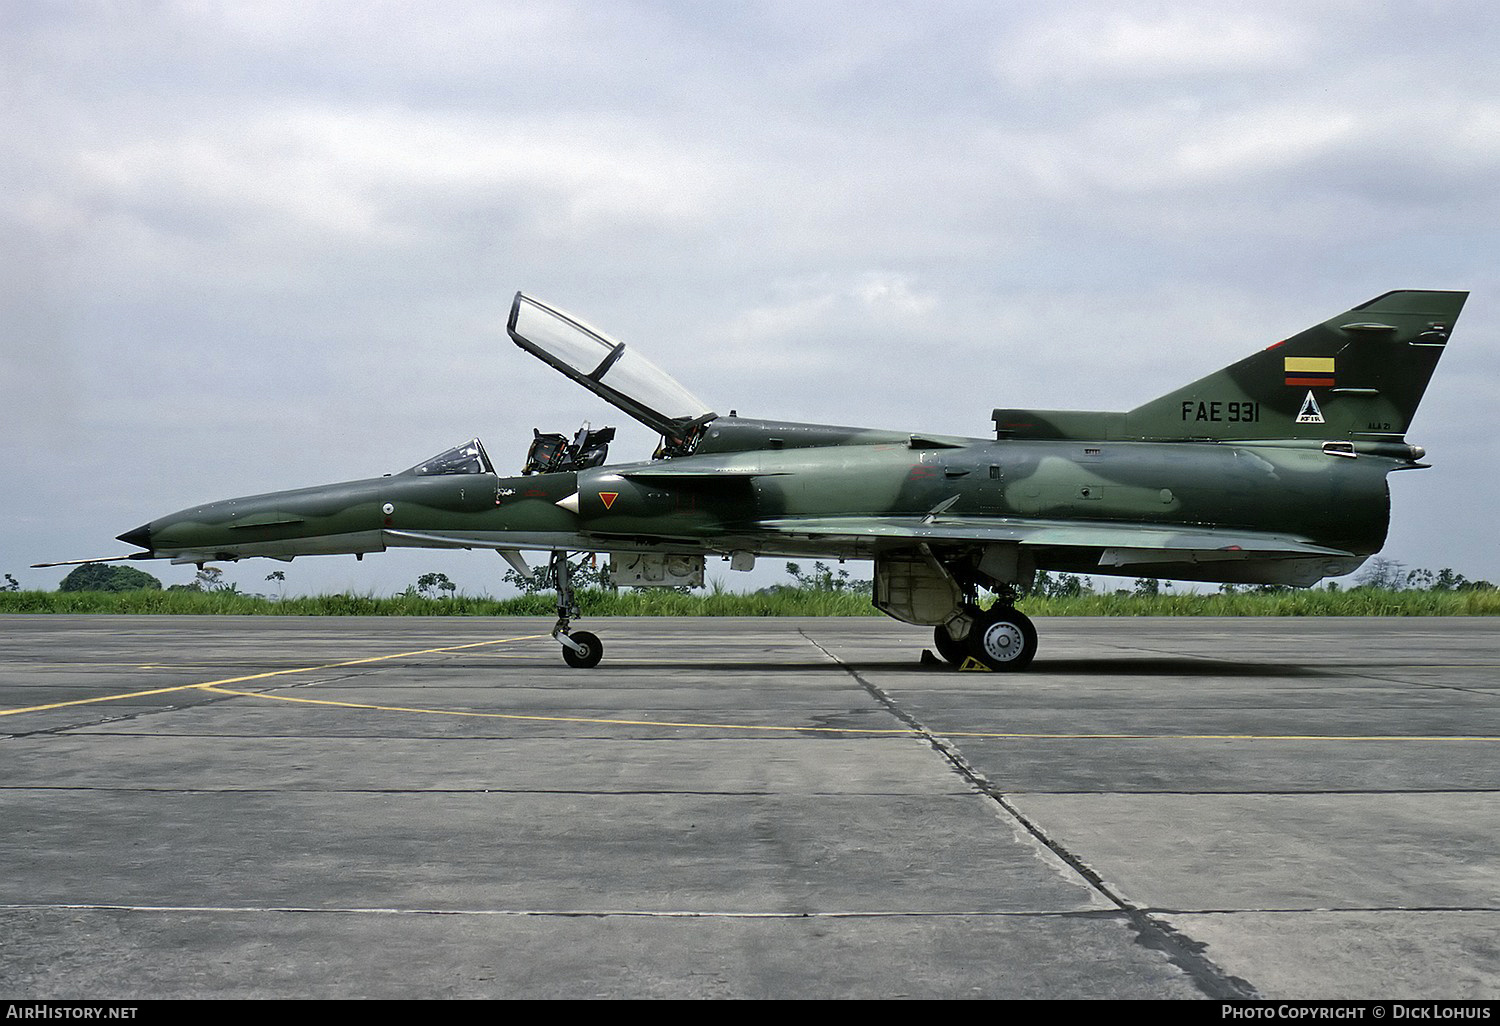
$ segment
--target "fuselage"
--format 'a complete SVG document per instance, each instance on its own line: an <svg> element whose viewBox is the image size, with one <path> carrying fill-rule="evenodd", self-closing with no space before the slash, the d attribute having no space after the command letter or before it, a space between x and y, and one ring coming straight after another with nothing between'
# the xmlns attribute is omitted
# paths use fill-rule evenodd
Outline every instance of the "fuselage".
<svg viewBox="0 0 1500 1026"><path fill-rule="evenodd" d="M410 473L224 500L177 512L121 537L180 562L381 551L390 546L453 547L466 539L476 548L781 554L870 559L882 545L878 538L799 535L794 525L831 518L932 517L1077 524L1114 523L1274 532L1361 556L1379 551L1390 516L1385 474L1413 462L1375 454L1337 455L1300 443L1098 442L1051 440L927 439L892 433L834 444L719 452L571 472L505 477L483 472L419 477ZM1037 560L1040 568L1100 570L1096 554L1060 549Z"/></svg>

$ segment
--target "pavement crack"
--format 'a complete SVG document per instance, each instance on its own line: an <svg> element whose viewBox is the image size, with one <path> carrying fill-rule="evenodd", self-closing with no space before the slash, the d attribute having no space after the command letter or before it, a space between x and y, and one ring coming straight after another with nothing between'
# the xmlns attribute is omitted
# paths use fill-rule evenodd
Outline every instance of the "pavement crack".
<svg viewBox="0 0 1500 1026"><path fill-rule="evenodd" d="M1012 804L964 755L955 743L936 734L877 685L799 628L804 639L845 671L879 704L929 744L950 766L978 792L987 797L1034 838L1083 879L1094 890L1121 911L1136 934L1138 944L1158 952L1185 973L1207 997L1221 999L1258 999L1260 995L1248 981L1228 974L1206 955L1206 944L1194 940L1117 893L1089 865Z"/></svg>
<svg viewBox="0 0 1500 1026"><path fill-rule="evenodd" d="M165 705L118 714L102 716L86 720L75 720L65 723L24 731L12 731L0 736L6 739L15 739L54 735L62 735L110 724L123 724L146 720L153 717L224 702L230 700L233 696L221 696L206 692L198 692L198 700L187 702L175 701Z"/></svg>

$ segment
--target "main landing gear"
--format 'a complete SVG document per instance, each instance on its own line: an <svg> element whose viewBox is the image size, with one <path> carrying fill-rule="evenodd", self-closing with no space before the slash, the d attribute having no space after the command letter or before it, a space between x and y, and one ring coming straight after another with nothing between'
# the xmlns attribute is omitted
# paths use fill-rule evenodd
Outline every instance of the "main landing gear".
<svg viewBox="0 0 1500 1026"><path fill-rule="evenodd" d="M549 564L549 576L557 592L558 620L551 633L561 644L564 661L573 668L593 668L602 660L603 645L599 638L591 632L570 630L570 621L580 615L571 580L572 567L564 550L551 553Z"/></svg>
<svg viewBox="0 0 1500 1026"><path fill-rule="evenodd" d="M1032 662L1038 647L1037 632L1030 618L1003 599L988 609L981 609L973 603L966 603L958 616L934 628L934 641L940 655L954 666L963 666L972 658L995 672L1009 672L1023 670Z"/></svg>

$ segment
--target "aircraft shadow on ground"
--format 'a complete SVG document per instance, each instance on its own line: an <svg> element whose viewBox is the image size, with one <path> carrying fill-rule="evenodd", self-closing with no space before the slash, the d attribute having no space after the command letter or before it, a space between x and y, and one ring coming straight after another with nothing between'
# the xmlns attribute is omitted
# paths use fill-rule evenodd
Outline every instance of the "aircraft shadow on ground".
<svg viewBox="0 0 1500 1026"><path fill-rule="evenodd" d="M867 672L923 672L972 676L983 674L996 680L1018 680L1050 676L1211 677L1320 678L1343 676L1338 670L1281 662L1237 662L1188 657L1143 656L1138 658L1111 656L1088 658L1038 659L1020 673L993 673L986 671L962 671L948 664L927 664L911 658L838 662L825 661L773 662L680 659L668 661L614 657L593 671L573 671L566 679L582 685L609 683L613 671L636 673L642 671L662 672L687 671L714 674L754 674L758 675ZM496 662L444 662L444 668L475 670L495 670ZM550 655L537 658L550 667L557 662ZM530 664L532 660L517 660L514 665ZM560 674L567 668L557 665Z"/></svg>
<svg viewBox="0 0 1500 1026"><path fill-rule="evenodd" d="M1327 677L1341 675L1329 669L1281 662L1236 662L1186 657L1157 657L1125 658L1112 656L1093 658L1078 658L1049 660L1038 657L1024 673L1034 675L1085 675L1223 677Z"/></svg>
<svg viewBox="0 0 1500 1026"><path fill-rule="evenodd" d="M533 668L538 664L557 671L564 679L582 684L596 683L608 684L614 671L692 672L711 673L761 674L835 672L848 674L843 665L827 661L789 662L773 662L706 660L700 662L686 659L668 661L609 656L601 666L586 670L571 670L549 652L546 656L517 657L486 662L448 661L441 664L443 669L461 669L493 672L499 665ZM883 664L888 668L896 664Z"/></svg>
<svg viewBox="0 0 1500 1026"><path fill-rule="evenodd" d="M1040 655L1027 669L1016 673L988 673L993 678L1022 680L1042 676L1070 676L1103 677L1113 676L1210 677L1322 678L1342 675L1335 670L1285 662L1238 662L1204 658L1147 656L1131 657L1111 656L1048 659ZM871 670L911 669L911 665L904 661L861 661L847 664L848 668L856 671ZM948 665L918 664L917 668L936 673L970 673Z"/></svg>

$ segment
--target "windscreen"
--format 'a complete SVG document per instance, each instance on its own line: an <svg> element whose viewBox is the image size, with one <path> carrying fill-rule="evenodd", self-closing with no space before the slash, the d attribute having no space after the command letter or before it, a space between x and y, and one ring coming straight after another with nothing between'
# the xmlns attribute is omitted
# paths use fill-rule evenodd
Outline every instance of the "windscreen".
<svg viewBox="0 0 1500 1026"><path fill-rule="evenodd" d="M463 444L447 450L414 467L410 468L408 472L419 476L495 473L479 440L475 438Z"/></svg>

